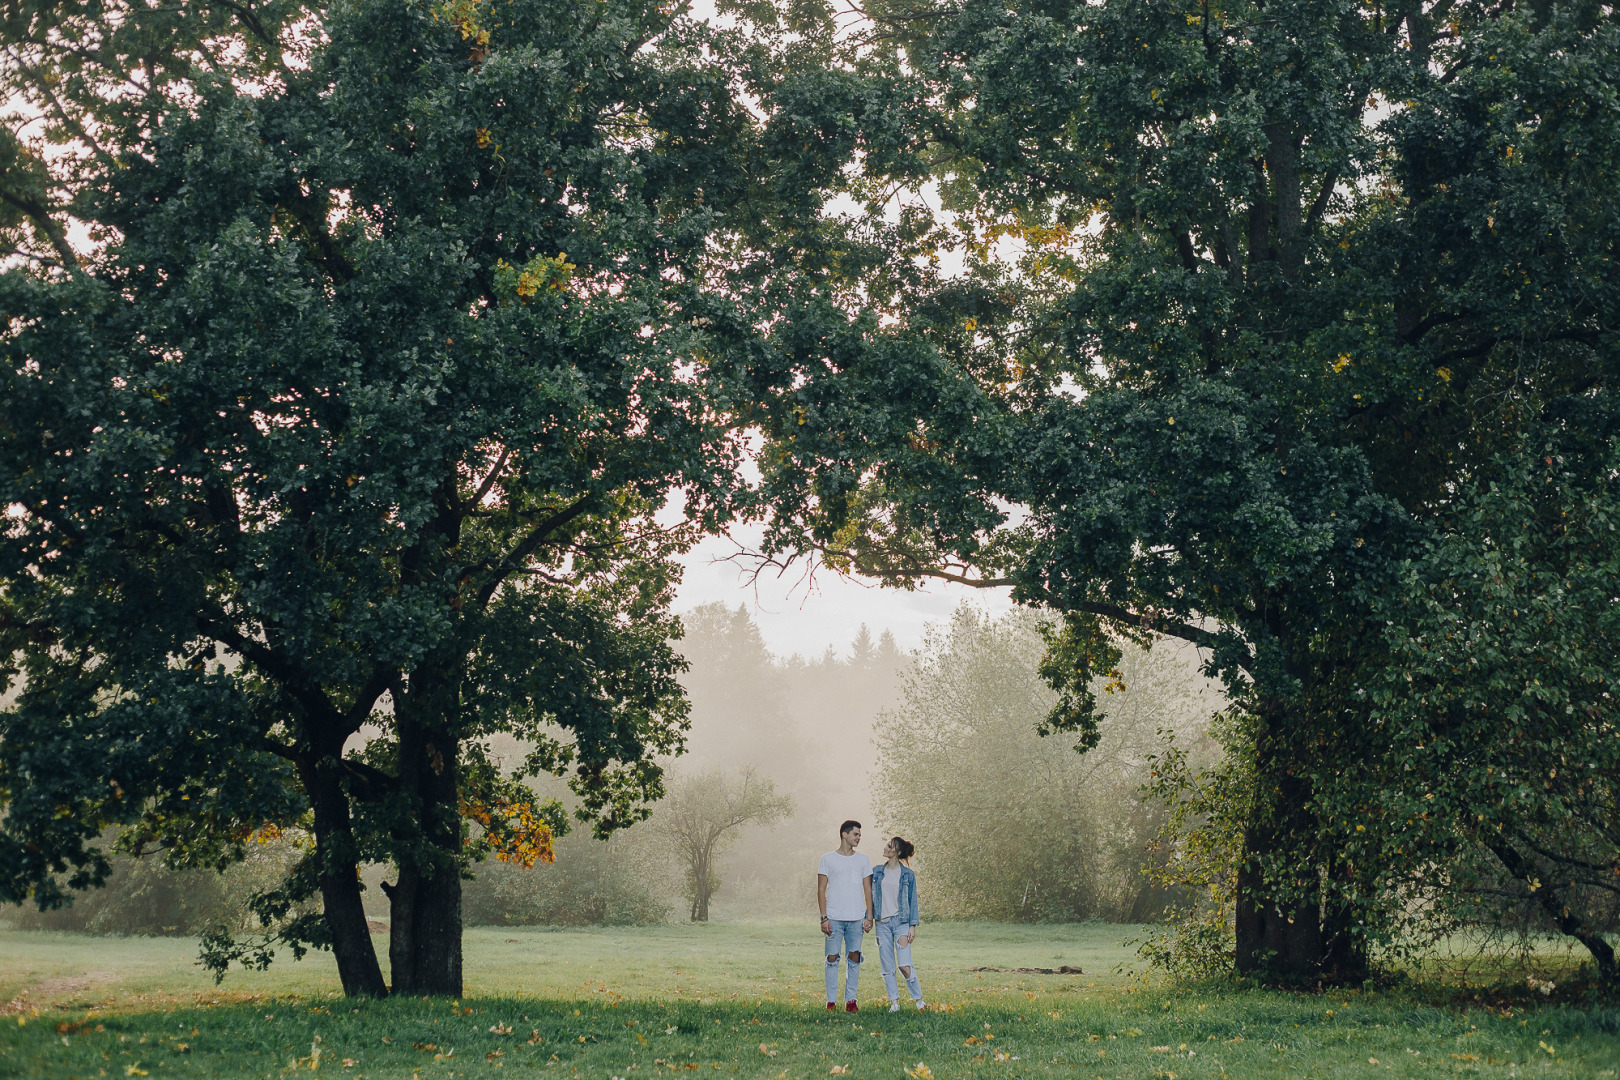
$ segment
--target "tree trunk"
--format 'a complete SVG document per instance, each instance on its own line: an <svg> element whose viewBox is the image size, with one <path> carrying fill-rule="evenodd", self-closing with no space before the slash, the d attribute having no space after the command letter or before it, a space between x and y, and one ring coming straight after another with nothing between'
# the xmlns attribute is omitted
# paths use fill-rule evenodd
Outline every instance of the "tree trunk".
<svg viewBox="0 0 1620 1080"><path fill-rule="evenodd" d="M387 890L391 904L390 962L394 993L460 997L462 990L461 832L456 771L457 743L439 729L418 724L412 715L419 703L413 700L395 716L399 732L400 780L407 803L420 814L421 832L396 855L398 878Z"/></svg>
<svg viewBox="0 0 1620 1080"><path fill-rule="evenodd" d="M1330 906L1323 918L1323 934L1326 952L1324 959L1325 974L1337 983L1358 983L1366 980L1370 972L1370 965L1364 941L1354 933L1354 909L1348 904L1336 904Z"/></svg>
<svg viewBox="0 0 1620 1080"><path fill-rule="evenodd" d="M1292 134L1282 124L1268 124L1264 129L1268 139L1266 162L1274 193L1275 209L1273 220L1276 231L1278 260L1283 278L1291 282L1296 279L1302 261L1301 212L1301 191L1299 173L1299 148Z"/></svg>
<svg viewBox="0 0 1620 1080"><path fill-rule="evenodd" d="M1329 949L1324 934L1314 853L1314 831L1308 810L1309 786L1293 763L1286 742L1286 715L1280 707L1263 709L1256 738L1256 799L1244 837L1244 846L1236 880L1235 969L1240 973L1288 982L1314 981L1329 973ZM1297 878L1307 881L1304 887L1285 891L1267 879L1264 867L1283 857Z"/></svg>
<svg viewBox="0 0 1620 1080"><path fill-rule="evenodd" d="M390 959L395 994L460 997L462 993L461 910L461 881L458 867L454 864L426 873L417 868L399 870L399 881L391 888L391 924Z"/></svg>
<svg viewBox="0 0 1620 1080"><path fill-rule="evenodd" d="M1239 973L1290 981L1313 980L1322 973L1326 957L1319 908L1317 903L1278 901L1260 869L1262 859L1275 853L1274 836L1268 827L1251 825L1245 835L1245 853L1237 874L1236 949L1235 968Z"/></svg>
<svg viewBox="0 0 1620 1080"><path fill-rule="evenodd" d="M358 850L353 838L348 799L335 770L336 756L323 757L320 764L301 769L303 783L312 802L324 916L331 936L332 948L345 994L352 997L385 997L388 992L368 927L358 872Z"/></svg>
<svg viewBox="0 0 1620 1080"><path fill-rule="evenodd" d="M711 895L709 871L710 861L709 852L701 853L693 866L693 902L690 922L706 922L709 918L709 903Z"/></svg>

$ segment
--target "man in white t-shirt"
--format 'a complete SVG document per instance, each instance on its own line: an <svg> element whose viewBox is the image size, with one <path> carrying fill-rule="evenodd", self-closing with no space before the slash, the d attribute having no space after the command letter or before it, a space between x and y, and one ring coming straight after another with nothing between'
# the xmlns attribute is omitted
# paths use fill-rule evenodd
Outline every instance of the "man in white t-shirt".
<svg viewBox="0 0 1620 1080"><path fill-rule="evenodd" d="M846 958L845 1011L858 1012L857 998L862 934L873 927L872 864L866 856L855 851L861 837L861 823L850 819L840 826L840 845L837 851L822 856L818 870L818 904L821 915L821 929L826 939L826 965L825 969L827 1009L836 1010L839 959L841 955Z"/></svg>

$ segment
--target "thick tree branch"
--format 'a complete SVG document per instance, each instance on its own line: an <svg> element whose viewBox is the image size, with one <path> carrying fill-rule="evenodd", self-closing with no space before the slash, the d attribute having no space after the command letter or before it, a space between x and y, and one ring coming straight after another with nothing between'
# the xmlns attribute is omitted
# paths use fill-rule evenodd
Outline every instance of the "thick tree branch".
<svg viewBox="0 0 1620 1080"><path fill-rule="evenodd" d="M68 242L65 233L49 212L48 208L41 202L10 192L0 191L0 200L22 211L40 232L44 234L66 268L72 271L82 273L79 259Z"/></svg>
<svg viewBox="0 0 1620 1080"><path fill-rule="evenodd" d="M1175 238L1178 254L1184 269L1194 273L1198 268L1198 261L1190 234L1183 229L1175 234Z"/></svg>
<svg viewBox="0 0 1620 1080"><path fill-rule="evenodd" d="M1330 170L1323 178L1322 185L1307 214L1303 230L1308 234L1315 228L1325 211L1338 180L1338 170Z"/></svg>
<svg viewBox="0 0 1620 1080"><path fill-rule="evenodd" d="M1510 844L1488 837L1483 843L1514 877L1525 882L1539 905L1558 929L1587 947L1597 964L1600 975L1606 984L1613 986L1620 975L1613 948L1598 930L1588 926L1568 905L1563 903L1556 888L1540 881L1536 867Z"/></svg>
<svg viewBox="0 0 1620 1080"><path fill-rule="evenodd" d="M223 620L206 618L199 621L199 630L241 655L274 679L281 689L304 709L307 716L333 723L342 723L342 714L321 691L307 685L296 670L266 645L244 634Z"/></svg>
<svg viewBox="0 0 1620 1080"><path fill-rule="evenodd" d="M479 589L477 603L480 608L486 606L502 582L510 575L522 569L524 563L556 531L586 512L596 499L594 494L582 496L549 516L533 529L503 558L489 567L490 573L489 579Z"/></svg>
<svg viewBox="0 0 1620 1080"><path fill-rule="evenodd" d="M498 478L511 455L511 447L505 447L502 451L498 459L469 502L469 507L474 508L479 506L492 488Z"/></svg>
<svg viewBox="0 0 1620 1080"><path fill-rule="evenodd" d="M344 716L343 727L349 732L357 731L364 724L377 700L393 685L394 673L379 666L357 693L355 700Z"/></svg>

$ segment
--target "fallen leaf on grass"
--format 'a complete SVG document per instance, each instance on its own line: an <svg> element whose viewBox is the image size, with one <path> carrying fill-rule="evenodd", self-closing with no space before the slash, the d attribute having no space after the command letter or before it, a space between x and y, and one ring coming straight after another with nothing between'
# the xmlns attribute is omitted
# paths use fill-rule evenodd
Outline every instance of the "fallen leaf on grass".
<svg viewBox="0 0 1620 1080"><path fill-rule="evenodd" d="M437 1051L439 1048L437 1044L416 1042L412 1044L413 1049L421 1051Z"/></svg>
<svg viewBox="0 0 1620 1080"><path fill-rule="evenodd" d="M487 1052L485 1056L487 1061L493 1061L505 1055L504 1052L500 1050L492 1050L494 1051Z"/></svg>
<svg viewBox="0 0 1620 1080"><path fill-rule="evenodd" d="M512 1034L512 1028L504 1024L497 1023L488 1029L490 1033L504 1036Z"/></svg>
<svg viewBox="0 0 1620 1080"><path fill-rule="evenodd" d="M760 1043L758 1047L759 1052L768 1056L773 1057L777 1056L777 1052L764 1043Z"/></svg>
<svg viewBox="0 0 1620 1080"><path fill-rule="evenodd" d="M977 1036L968 1036L963 1044L967 1046L979 1045L981 1041Z"/></svg>
<svg viewBox="0 0 1620 1080"><path fill-rule="evenodd" d="M914 1068L905 1069L905 1074L913 1080L933 1080L933 1076L932 1072L926 1064L922 1062L918 1062Z"/></svg>
<svg viewBox="0 0 1620 1080"><path fill-rule="evenodd" d="M342 1061L342 1068L351 1068L358 1064L357 1059L345 1058Z"/></svg>
<svg viewBox="0 0 1620 1080"><path fill-rule="evenodd" d="M1373 1057L1369 1057L1368 1062L1373 1065L1379 1065L1379 1060Z"/></svg>
<svg viewBox="0 0 1620 1080"><path fill-rule="evenodd" d="M830 1075L844 1075L848 1074L850 1070L846 1066L838 1065L833 1065L829 1071Z"/></svg>
<svg viewBox="0 0 1620 1080"><path fill-rule="evenodd" d="M544 1040L537 1030L532 1030L530 1038L527 1041L527 1045L537 1045L543 1043Z"/></svg>

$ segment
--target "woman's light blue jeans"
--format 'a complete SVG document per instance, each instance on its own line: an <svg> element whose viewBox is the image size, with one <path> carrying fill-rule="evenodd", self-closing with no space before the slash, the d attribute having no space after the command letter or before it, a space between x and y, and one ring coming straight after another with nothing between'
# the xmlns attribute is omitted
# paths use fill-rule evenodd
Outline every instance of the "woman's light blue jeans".
<svg viewBox="0 0 1620 1080"><path fill-rule="evenodd" d="M838 959L840 955L846 957L845 1001L856 1000L859 978L863 920L829 920L832 933L825 936L825 956L831 958L825 965L826 993L828 1002L837 1002L838 974Z"/></svg>
<svg viewBox="0 0 1620 1080"><path fill-rule="evenodd" d="M912 928L895 915L877 922L875 928L882 972L891 1004L898 1002L897 968L902 967L909 969L905 977L909 993L914 1002L922 1000L922 989L913 964L909 944L897 947L897 939L907 936Z"/></svg>

